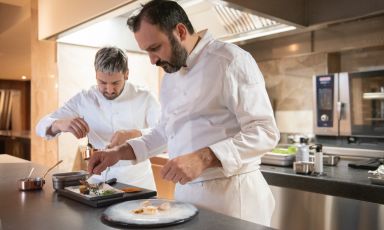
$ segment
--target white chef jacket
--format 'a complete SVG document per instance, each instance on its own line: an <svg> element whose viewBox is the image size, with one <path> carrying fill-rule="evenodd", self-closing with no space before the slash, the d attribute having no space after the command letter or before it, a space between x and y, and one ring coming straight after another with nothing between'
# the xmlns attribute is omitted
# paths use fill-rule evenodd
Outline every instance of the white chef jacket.
<svg viewBox="0 0 384 230"><path fill-rule="evenodd" d="M112 100L106 99L95 85L88 90L83 90L77 94L56 111L46 116L40 120L36 127L36 131L39 136L49 139L54 138L46 134L47 130L55 120L78 117L83 117L88 124L90 130L88 134L89 142L97 149L104 149L109 143L114 133L119 130L140 129L144 135L150 128L155 126L160 116L160 106L153 95L147 90L142 87L135 85L126 81L122 93L116 98ZM151 189L155 189L154 181L150 162L147 160L139 164L133 164L129 161L120 161L115 165L111 167L107 175L108 178L116 177L118 181L124 183ZM104 179L104 171L99 179Z"/></svg>
<svg viewBox="0 0 384 230"><path fill-rule="evenodd" d="M272 194L259 169L261 155L275 147L279 139L279 132L276 126L272 108L265 87L265 83L261 72L251 55L234 44L229 44L215 40L205 31L200 33L201 39L188 57L186 66L176 73L166 74L163 79L160 96L162 108L162 116L159 125L149 133L140 138L128 140L134 150L138 162L157 154L162 145L167 144L169 155L171 159L209 146L221 163L222 167L208 169L198 178L186 185L176 185L175 198L197 204L228 215L235 216L226 209L222 208L222 204L227 203L226 208L236 204L241 200L233 196L234 192L229 188L241 184L242 190L238 192L238 196L249 197L261 195L259 201L255 203L244 202L239 211L255 216L264 209L266 214L262 217L246 217L240 216L240 218L268 225L274 208L274 200ZM215 193L230 194L233 199L217 201ZM240 184L243 179L237 176L250 174L247 183ZM226 186L209 186L210 180ZM215 187L226 187L229 189L214 190ZM228 184L225 178L232 178Z"/></svg>
<svg viewBox="0 0 384 230"><path fill-rule="evenodd" d="M260 162L260 156L275 147L279 139L279 132L276 126L272 108L266 90L262 74L252 56L247 52L232 44L216 41L206 32L200 41L188 57L186 67L175 73L165 75L163 79L160 96L162 108L162 116L159 125L148 134L141 138L129 141L136 153L137 161L141 161L157 154L157 150L163 145L167 144L169 154L172 158L195 151L204 147L210 147L223 166L222 168L209 169L200 177L195 180L199 181L230 176L257 169Z"/></svg>

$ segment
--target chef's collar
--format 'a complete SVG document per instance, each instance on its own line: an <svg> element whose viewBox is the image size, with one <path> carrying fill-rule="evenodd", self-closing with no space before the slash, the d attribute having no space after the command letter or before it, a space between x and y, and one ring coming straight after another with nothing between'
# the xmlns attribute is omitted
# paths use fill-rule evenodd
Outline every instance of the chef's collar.
<svg viewBox="0 0 384 230"><path fill-rule="evenodd" d="M125 80L124 83L124 87L122 91L115 99L111 100L112 101L120 101L118 100L125 97L123 95L127 94L129 90L128 91L129 86L127 80Z"/></svg>
<svg viewBox="0 0 384 230"><path fill-rule="evenodd" d="M180 70L182 71L180 72L186 72L193 68L193 67L196 63L198 59L198 58L207 44L209 44L213 39L213 37L208 33L207 29L199 32L197 34L200 38L200 40L191 52L188 57L186 61L186 67L182 67Z"/></svg>

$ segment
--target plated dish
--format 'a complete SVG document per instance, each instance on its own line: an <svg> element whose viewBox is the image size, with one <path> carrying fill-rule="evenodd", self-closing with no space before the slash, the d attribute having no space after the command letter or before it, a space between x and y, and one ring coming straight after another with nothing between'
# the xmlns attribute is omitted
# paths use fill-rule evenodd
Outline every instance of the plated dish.
<svg viewBox="0 0 384 230"><path fill-rule="evenodd" d="M124 191L121 190L113 187L108 184L104 183L103 183L96 189L91 189L87 191L89 192L84 192L84 185L72 186L65 187L65 190L67 190L78 196L91 200L101 199L105 199L115 197L123 196L124 192Z"/></svg>
<svg viewBox="0 0 384 230"><path fill-rule="evenodd" d="M120 227L131 227L140 228L157 227L173 225L183 223L190 220L198 214L198 209L192 204L182 202L159 199L147 199L143 200L136 200L128 201L114 205L106 209L101 216L101 220L108 225Z"/></svg>

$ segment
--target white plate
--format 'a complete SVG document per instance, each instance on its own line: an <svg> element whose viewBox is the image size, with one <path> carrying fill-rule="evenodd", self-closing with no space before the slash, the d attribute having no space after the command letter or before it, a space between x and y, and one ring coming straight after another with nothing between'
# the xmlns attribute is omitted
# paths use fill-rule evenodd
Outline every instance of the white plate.
<svg viewBox="0 0 384 230"><path fill-rule="evenodd" d="M194 205L187 203L175 201L166 200L162 199L144 199L142 200L136 200L128 201L114 205L106 209L103 213L101 218L104 223L109 224L114 226L135 227L156 227L172 225L182 223L188 221L198 214L198 209ZM136 214L132 211L139 208L144 201L149 201L154 206L158 206L166 202L170 202L170 209L165 211L159 211L155 214Z"/></svg>
<svg viewBox="0 0 384 230"><path fill-rule="evenodd" d="M380 185L384 185L384 176L371 176L367 178L371 179L370 180L372 184Z"/></svg>

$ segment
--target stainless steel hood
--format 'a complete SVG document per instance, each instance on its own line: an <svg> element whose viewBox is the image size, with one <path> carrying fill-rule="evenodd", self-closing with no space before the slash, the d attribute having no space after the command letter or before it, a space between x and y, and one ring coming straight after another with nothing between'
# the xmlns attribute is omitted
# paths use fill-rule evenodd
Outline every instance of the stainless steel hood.
<svg viewBox="0 0 384 230"><path fill-rule="evenodd" d="M221 0L180 0L179 3L186 11L190 19L196 30L208 29L213 36L218 39L229 42L237 42L283 32L296 29L296 27L291 23L287 23L267 15L262 15L256 12L238 5Z"/></svg>

